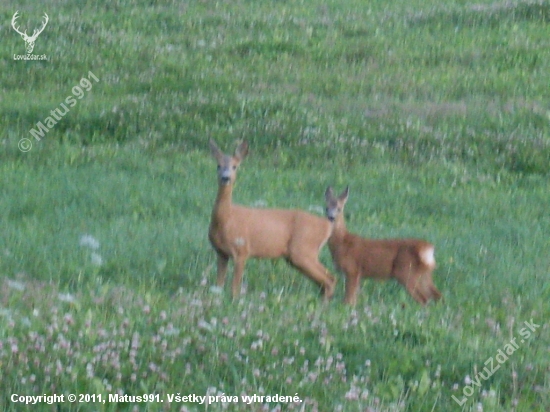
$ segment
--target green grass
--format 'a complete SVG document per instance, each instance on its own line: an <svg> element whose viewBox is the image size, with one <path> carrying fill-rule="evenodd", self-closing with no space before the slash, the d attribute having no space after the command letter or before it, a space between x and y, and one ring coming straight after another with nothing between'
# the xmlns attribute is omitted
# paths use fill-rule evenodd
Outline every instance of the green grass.
<svg viewBox="0 0 550 412"><path fill-rule="evenodd" d="M138 1L86 2L79 6L56 1L9 3L3 8L0 115L0 225L0 393L0 407L8 412L23 409L10 395L72 394L158 394L165 403L137 404L138 410L207 410L202 404L168 403L168 395L298 395L302 404L280 404L281 410L328 411L546 411L550 407L548 310L550 169L549 30L550 2L492 2L302 1L164 2ZM206 234L216 190L215 164L207 149L211 137L226 151L234 150L236 140L248 139L252 151L240 169L233 199L240 204L303 209L322 214L324 188L351 186L346 215L349 230L367 237L422 237L437 245L434 281L446 300L421 309L396 282L364 282L355 309L342 305L344 280L341 276L334 300L324 305L315 286L282 261L248 261L244 279L246 294L233 303L228 289L215 289L215 256ZM540 325L496 371L459 406L451 397L463 398L463 389L504 346L531 320ZM39 142L28 132L60 105L90 71L99 79ZM24 54L24 43L8 24L17 9L21 26L31 32L45 11L51 20L36 42L34 54L48 54L48 62L13 61L13 54ZM62 404L62 410L134 410L131 403ZM226 407L230 410L273 410L277 405L263 402ZM23 154L17 147L21 138L29 138L33 148ZM85 234L99 242L97 249L80 243ZM320 260L334 270L326 247ZM214 403L208 410L223 410L223 403ZM32 409L51 410L44 402Z"/></svg>

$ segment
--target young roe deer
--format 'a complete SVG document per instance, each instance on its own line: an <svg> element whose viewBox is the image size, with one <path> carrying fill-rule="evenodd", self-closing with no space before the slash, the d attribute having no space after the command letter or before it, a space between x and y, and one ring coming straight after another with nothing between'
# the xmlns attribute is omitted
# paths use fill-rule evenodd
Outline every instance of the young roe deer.
<svg viewBox="0 0 550 412"><path fill-rule="evenodd" d="M322 217L316 216L300 210L249 208L232 204L232 192L238 166L248 153L248 143L242 142L237 148L233 156L225 155L212 139L210 145L211 154L218 162L218 190L216 200L213 208L209 230L209 239L217 254L217 286L224 286L229 258L234 260L234 275L232 285L232 294L235 299L240 293L243 273L246 261L249 257L262 258L275 258L284 257L291 264L321 287L327 300L332 297L337 279L318 261L318 254L329 238L333 225Z"/></svg>
<svg viewBox="0 0 550 412"><path fill-rule="evenodd" d="M434 246L426 241L415 239L366 239L348 232L345 225L343 209L349 195L349 186L336 198L331 187L328 187L325 193L326 207L326 216L334 225L333 232L328 242L329 248L336 267L346 275L345 302L351 305L355 305L361 277L380 279L394 278L401 283L416 301L424 306L430 299L439 300L442 295L434 285L432 279L432 273L436 266L434 255Z"/></svg>

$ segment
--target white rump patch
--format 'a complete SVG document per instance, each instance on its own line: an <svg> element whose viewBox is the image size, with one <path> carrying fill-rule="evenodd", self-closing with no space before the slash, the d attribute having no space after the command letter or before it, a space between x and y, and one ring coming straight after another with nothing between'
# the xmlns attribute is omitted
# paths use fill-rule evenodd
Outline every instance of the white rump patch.
<svg viewBox="0 0 550 412"><path fill-rule="evenodd" d="M424 264L431 266L433 266L436 264L434 256L434 249L433 247L429 247L424 249L420 251L420 257Z"/></svg>
<svg viewBox="0 0 550 412"><path fill-rule="evenodd" d="M236 246L240 247L245 245L245 239L241 237L237 237L239 238L235 238L234 242L235 246Z"/></svg>

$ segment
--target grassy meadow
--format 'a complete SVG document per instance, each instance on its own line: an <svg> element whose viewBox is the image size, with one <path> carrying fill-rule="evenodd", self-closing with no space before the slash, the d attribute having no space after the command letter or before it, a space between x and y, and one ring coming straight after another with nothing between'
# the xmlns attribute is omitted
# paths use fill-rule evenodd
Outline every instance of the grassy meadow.
<svg viewBox="0 0 550 412"><path fill-rule="evenodd" d="M550 3L546 0L414 0L410 1L310 0L201 1L145 0L78 2L11 0L2 2L0 32L0 406L3 411L371 411L550 411L550 100ZM228 153L244 138L252 149L239 170L233 201L249 206L297 208L323 215L325 187L351 188L345 212L349 231L371 237L420 237L436 244L435 282L445 300L420 308L396 282L363 281L356 307L343 306L344 278L340 275L334 300L324 304L315 285L283 261L249 260L245 271L242 298L231 301L230 276L224 290L215 287L215 256L206 234L217 188L215 163L207 147L211 137ZM25 52L25 43L11 27L11 18L19 9L18 25L30 34L47 12L50 22L36 40L33 53L49 57L44 62L13 59ZM22 405L20 396L88 394L88 402ZM109 401L113 395L159 395L151 403ZM213 397L209 406L174 397L192 394ZM321 261L335 274L327 247L321 251ZM242 396L265 396L247 402Z"/></svg>

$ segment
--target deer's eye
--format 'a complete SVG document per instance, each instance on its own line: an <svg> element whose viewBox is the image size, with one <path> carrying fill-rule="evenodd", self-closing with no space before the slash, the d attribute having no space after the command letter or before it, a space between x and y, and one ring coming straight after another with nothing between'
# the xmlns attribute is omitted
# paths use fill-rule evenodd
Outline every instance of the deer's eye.
<svg viewBox="0 0 550 412"><path fill-rule="evenodd" d="M232 169L233 167L233 170L235 170L237 169L237 166L233 165Z"/></svg>
<svg viewBox="0 0 550 412"><path fill-rule="evenodd" d="M222 168L221 167L220 165L217 165L217 169L218 171Z"/></svg>

